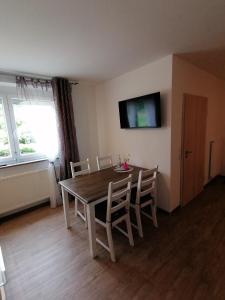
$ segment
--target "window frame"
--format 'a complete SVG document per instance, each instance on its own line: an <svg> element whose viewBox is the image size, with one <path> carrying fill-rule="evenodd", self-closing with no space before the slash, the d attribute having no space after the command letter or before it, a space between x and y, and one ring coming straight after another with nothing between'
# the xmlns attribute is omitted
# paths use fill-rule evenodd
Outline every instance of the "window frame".
<svg viewBox="0 0 225 300"><path fill-rule="evenodd" d="M2 92L0 86L0 99L2 99L4 113L5 115L6 127L8 132L9 144L11 155L10 157L2 158L0 158L0 167L3 166L12 164L17 165L15 164L20 164L24 162L29 162L31 161L47 159L47 156L44 155L39 153L29 154L22 154L20 153L19 142L16 125L15 116L13 108L13 103L17 97L16 92L12 92L12 88L6 89L6 90Z"/></svg>
<svg viewBox="0 0 225 300"><path fill-rule="evenodd" d="M8 102L7 104L6 96L1 93L0 95L0 99L2 100L3 109L5 118L7 132L9 141L10 155L11 156L7 157L0 158L0 166L5 164L12 163L16 163L15 156L15 146L13 137L10 133L14 132L12 130L10 118L9 111Z"/></svg>

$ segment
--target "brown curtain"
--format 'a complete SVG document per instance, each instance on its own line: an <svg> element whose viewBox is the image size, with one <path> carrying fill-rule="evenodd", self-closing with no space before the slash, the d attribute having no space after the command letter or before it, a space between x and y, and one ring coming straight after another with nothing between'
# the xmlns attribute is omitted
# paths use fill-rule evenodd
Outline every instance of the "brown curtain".
<svg viewBox="0 0 225 300"><path fill-rule="evenodd" d="M71 85L67 79L55 77L52 81L52 85L53 93L58 121L59 132L60 152L60 181L71 177L70 163L71 161L75 162L79 161L79 156L77 142L76 132L74 120L74 114L72 100L72 96Z"/></svg>

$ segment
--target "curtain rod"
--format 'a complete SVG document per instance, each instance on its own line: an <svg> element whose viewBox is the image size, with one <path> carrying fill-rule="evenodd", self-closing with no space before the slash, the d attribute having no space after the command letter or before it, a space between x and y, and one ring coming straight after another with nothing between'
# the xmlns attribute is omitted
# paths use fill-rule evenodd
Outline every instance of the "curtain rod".
<svg viewBox="0 0 225 300"><path fill-rule="evenodd" d="M53 77L42 75L41 75L30 73L16 72L16 71L14 72L0 71L0 75L11 76L21 76L35 78L46 80L52 80ZM74 80L69 80L69 83L73 85L76 85L80 83Z"/></svg>

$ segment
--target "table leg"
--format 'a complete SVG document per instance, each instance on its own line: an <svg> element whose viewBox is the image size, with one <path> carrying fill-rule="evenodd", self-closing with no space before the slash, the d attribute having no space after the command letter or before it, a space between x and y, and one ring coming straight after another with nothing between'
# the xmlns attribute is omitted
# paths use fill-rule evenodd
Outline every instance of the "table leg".
<svg viewBox="0 0 225 300"><path fill-rule="evenodd" d="M92 257L95 258L96 256L96 232L95 215L95 206L90 204L88 205L87 206L87 218L88 226L89 240L90 252Z"/></svg>
<svg viewBox="0 0 225 300"><path fill-rule="evenodd" d="M66 227L69 228L71 227L70 223L69 208L68 192L62 187L61 186L62 191L63 207L64 211L64 215L65 219Z"/></svg>

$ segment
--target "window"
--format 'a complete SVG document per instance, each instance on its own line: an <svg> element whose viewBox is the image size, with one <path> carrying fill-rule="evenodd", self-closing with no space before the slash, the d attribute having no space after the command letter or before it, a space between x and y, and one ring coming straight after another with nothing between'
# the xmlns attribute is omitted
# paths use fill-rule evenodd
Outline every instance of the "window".
<svg viewBox="0 0 225 300"><path fill-rule="evenodd" d="M13 155L11 155L11 150L8 133L7 125L4 108L3 103L3 99L0 98L0 158L8 159L9 158Z"/></svg>
<svg viewBox="0 0 225 300"><path fill-rule="evenodd" d="M54 102L50 99L26 101L17 98L15 93L2 93L0 88L0 165L30 161L37 159L48 158L51 151L55 151L57 144L57 135Z"/></svg>

